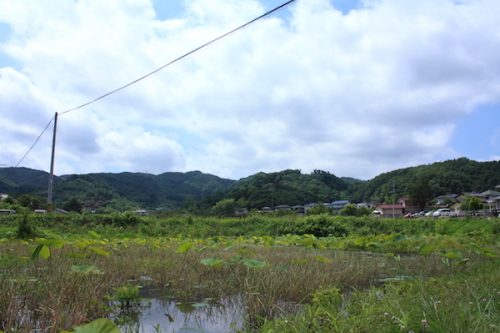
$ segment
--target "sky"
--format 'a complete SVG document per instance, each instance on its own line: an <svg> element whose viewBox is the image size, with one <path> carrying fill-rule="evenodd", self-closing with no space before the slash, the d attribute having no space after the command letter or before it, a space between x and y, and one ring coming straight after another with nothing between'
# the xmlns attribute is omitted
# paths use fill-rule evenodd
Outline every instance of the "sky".
<svg viewBox="0 0 500 333"><path fill-rule="evenodd" d="M235 180L259 172L299 169L305 173L320 169L342 176L366 179L394 169L462 157L483 161L500 160L500 19L500 0L297 0L284 9L172 65L139 83L79 110L59 116L55 162L55 174L131 171L153 173L198 170ZM0 0L0 167L13 166L18 163L55 113L75 107L131 81L169 62L175 58L281 4L285 0L74 0L18 1ZM52 130L51 125L19 166L49 170Z"/></svg>

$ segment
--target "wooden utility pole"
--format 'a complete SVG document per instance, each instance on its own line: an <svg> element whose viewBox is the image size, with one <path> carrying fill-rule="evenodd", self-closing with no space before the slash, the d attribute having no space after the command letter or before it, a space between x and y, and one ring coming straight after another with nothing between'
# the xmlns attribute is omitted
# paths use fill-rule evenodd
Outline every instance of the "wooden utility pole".
<svg viewBox="0 0 500 333"><path fill-rule="evenodd" d="M393 220L395 217L395 183L393 179L393 190L392 188L393 197L392 214Z"/></svg>
<svg viewBox="0 0 500 333"><path fill-rule="evenodd" d="M51 210L53 209L53 199L52 201L53 193L53 181L54 169L55 149L57 128L57 124L58 114L56 111L54 118L53 137L52 142L51 161L49 178L48 189L48 198L47 196L48 209Z"/></svg>

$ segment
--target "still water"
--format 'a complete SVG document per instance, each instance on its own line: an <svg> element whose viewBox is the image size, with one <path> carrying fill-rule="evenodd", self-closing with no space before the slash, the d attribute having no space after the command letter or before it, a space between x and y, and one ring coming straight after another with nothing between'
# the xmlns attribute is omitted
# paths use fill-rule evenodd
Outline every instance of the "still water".
<svg viewBox="0 0 500 333"><path fill-rule="evenodd" d="M243 327L244 317L243 303L241 297L235 295L235 297L218 300L209 299L198 302L183 303L172 300L162 300L155 298L144 299L138 308L125 310L117 310L113 316L113 320L120 326L122 332L127 333L148 333L152 332L173 333L215 333L234 332Z"/></svg>

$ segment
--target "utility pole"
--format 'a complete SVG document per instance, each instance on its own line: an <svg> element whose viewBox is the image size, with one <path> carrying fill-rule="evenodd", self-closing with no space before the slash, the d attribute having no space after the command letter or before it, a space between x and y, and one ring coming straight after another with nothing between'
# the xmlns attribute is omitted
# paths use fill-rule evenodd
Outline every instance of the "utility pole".
<svg viewBox="0 0 500 333"><path fill-rule="evenodd" d="M58 114L56 111L54 118L53 137L52 142L51 161L49 179L48 188L48 192L47 201L49 210L52 210L53 200L52 201L53 191L53 181L54 169L55 149L57 128L57 124Z"/></svg>
<svg viewBox="0 0 500 333"><path fill-rule="evenodd" d="M395 217L395 184L393 179L393 190L392 188L393 198L392 213L393 220Z"/></svg>

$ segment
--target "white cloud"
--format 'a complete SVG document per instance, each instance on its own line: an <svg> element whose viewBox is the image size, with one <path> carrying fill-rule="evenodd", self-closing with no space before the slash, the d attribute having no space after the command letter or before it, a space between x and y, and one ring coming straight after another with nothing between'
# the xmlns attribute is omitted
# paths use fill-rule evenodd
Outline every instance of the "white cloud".
<svg viewBox="0 0 500 333"><path fill-rule="evenodd" d="M500 100L500 41L499 2L494 0L474 1L365 1L363 6L344 15L325 0L296 1L287 20L276 17L266 19L189 57L141 83L87 108L60 117L61 132L58 141L57 173L111 171L185 171L195 169L235 178L262 171L298 168L307 171L317 168L329 170L339 175L369 178L382 171L454 156L448 145L456 121L480 104ZM0 0L0 20L11 25L14 35L0 47L18 62L21 70L0 69L0 106L2 110L2 159L11 162L19 159L34 137L54 112L77 105L129 81L263 12L263 7L257 0L189 0L184 14L172 20L157 21L151 2L146 0L111 2L93 0L72 2L54 0L42 2ZM46 162L50 144L45 137L26 162L28 166L47 169Z"/></svg>

